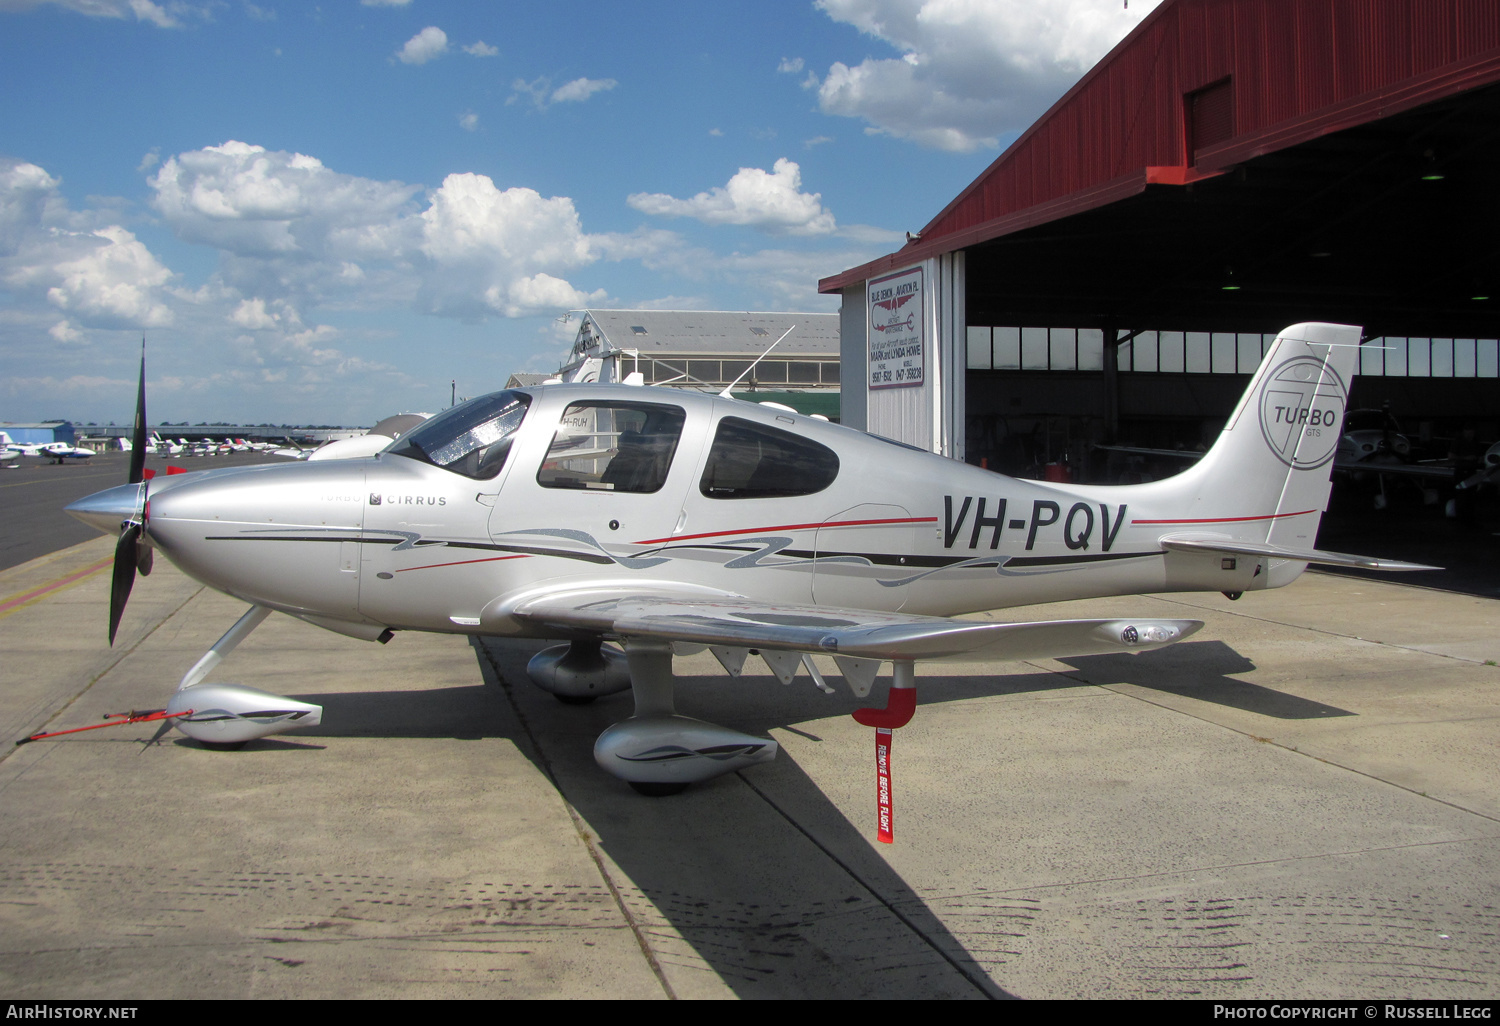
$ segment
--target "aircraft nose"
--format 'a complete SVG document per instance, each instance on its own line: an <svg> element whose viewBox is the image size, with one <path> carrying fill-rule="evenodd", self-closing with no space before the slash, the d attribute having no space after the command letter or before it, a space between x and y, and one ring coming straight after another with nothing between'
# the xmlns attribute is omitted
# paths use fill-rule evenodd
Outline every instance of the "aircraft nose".
<svg viewBox="0 0 1500 1026"><path fill-rule="evenodd" d="M121 522L140 516L143 507L142 488L141 484L127 484L104 490L78 500L65 507L67 513L107 534L119 533Z"/></svg>

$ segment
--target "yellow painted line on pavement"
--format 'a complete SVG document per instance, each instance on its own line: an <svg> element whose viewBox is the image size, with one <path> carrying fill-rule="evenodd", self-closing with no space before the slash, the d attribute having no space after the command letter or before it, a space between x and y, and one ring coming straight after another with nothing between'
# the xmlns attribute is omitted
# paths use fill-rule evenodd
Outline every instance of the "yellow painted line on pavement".
<svg viewBox="0 0 1500 1026"><path fill-rule="evenodd" d="M72 586L112 566L114 560L113 556L45 585L0 601L0 619L39 601L47 596Z"/></svg>

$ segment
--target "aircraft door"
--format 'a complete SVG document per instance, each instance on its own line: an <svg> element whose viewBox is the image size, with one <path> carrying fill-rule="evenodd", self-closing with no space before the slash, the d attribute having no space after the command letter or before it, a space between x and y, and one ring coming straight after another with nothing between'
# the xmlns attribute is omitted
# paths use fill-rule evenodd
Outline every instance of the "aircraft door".
<svg viewBox="0 0 1500 1026"><path fill-rule="evenodd" d="M364 522L365 476L362 465L330 467L316 490L304 489L308 494L296 522L268 531L266 537L279 537L295 533L303 536L289 548L288 561L270 561L260 552L250 575L268 575L279 580L283 591L287 580L293 580L303 611L337 620L357 619L361 562L361 536Z"/></svg>
<svg viewBox="0 0 1500 1026"><path fill-rule="evenodd" d="M634 547L643 540L671 536L684 515L684 493L697 453L692 442L699 432L684 431L689 413L675 404L610 398L570 402L560 413L547 448L540 461L516 465L490 518L490 537L497 544L533 554L557 556L575 561L580 571L614 562L631 567Z"/></svg>
<svg viewBox="0 0 1500 1026"><path fill-rule="evenodd" d="M911 564L917 541L917 525L911 522L911 514L903 507L884 504L862 504L833 515L821 524L815 536L814 602L831 606L900 611L909 599L910 587L900 583L922 571Z"/></svg>

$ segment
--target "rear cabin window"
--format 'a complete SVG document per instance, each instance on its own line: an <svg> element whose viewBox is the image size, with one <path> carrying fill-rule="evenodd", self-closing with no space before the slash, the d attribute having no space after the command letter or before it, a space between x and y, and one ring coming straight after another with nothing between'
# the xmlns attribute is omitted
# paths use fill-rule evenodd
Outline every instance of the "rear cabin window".
<svg viewBox="0 0 1500 1026"><path fill-rule="evenodd" d="M787 431L735 417L725 417L720 421L699 486L702 494L708 498L729 499L790 497L813 494L827 488L836 478L839 467L838 457L831 449Z"/></svg>
<svg viewBox="0 0 1500 1026"><path fill-rule="evenodd" d="M680 407L660 404L600 401L569 404L565 411L536 479L543 487L653 494L664 485L682 432L685 415Z"/></svg>

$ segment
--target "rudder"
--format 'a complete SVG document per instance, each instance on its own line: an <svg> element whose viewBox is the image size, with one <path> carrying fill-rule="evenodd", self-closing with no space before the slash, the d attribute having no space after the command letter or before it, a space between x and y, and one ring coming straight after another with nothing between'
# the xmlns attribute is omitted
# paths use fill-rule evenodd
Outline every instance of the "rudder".
<svg viewBox="0 0 1500 1026"><path fill-rule="evenodd" d="M1181 499L1206 530L1241 540L1272 544L1291 549L1313 548L1320 518L1327 506L1334 455L1341 432L1350 383L1356 368L1361 327L1313 322L1292 325L1279 333L1215 444L1197 465L1175 479Z"/></svg>

